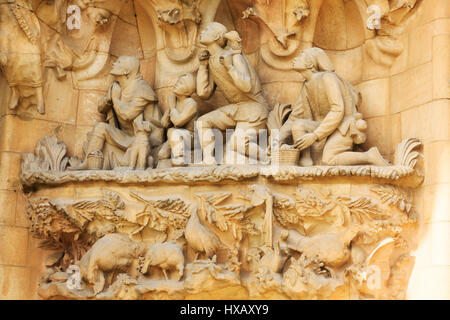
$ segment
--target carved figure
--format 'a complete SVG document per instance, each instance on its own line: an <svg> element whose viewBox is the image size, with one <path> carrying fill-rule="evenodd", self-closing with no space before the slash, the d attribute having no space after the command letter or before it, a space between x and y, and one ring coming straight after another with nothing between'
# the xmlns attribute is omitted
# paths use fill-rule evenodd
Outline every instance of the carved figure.
<svg viewBox="0 0 450 320"><path fill-rule="evenodd" d="M196 255L194 259L195 261L200 253L204 252L207 258L212 257L220 246L220 241L216 234L203 225L200 221L196 210L194 210L191 215L186 225L185 233L185 237L189 246L196 251Z"/></svg>
<svg viewBox="0 0 450 320"><path fill-rule="evenodd" d="M374 29L376 36L366 41L365 50L375 63L389 68L403 51L405 46L400 39L400 35L404 30L409 21L413 17L416 10L412 10L420 3L416 0L367 0L365 1L371 14L375 12L370 10L373 5L380 10L379 14L371 15L376 19L369 18L367 28Z"/></svg>
<svg viewBox="0 0 450 320"><path fill-rule="evenodd" d="M161 121L163 126L167 128L172 125L167 132L168 141L164 143L159 153L159 159L166 159L171 156L171 160L172 166L181 166L186 165L186 151L192 148L194 141L194 124L198 116L198 106L196 101L190 97L195 93L196 85L195 78L192 74L188 73L179 77L168 100L169 109L164 114Z"/></svg>
<svg viewBox="0 0 450 320"><path fill-rule="evenodd" d="M288 248L302 253L311 258L316 258L331 267L337 267L346 262L350 255L349 246L350 243L359 231L358 226L353 225L346 230L340 233L334 234L321 234L310 237L303 236L296 231L290 230L288 235L286 238L286 233L282 236L284 237Z"/></svg>
<svg viewBox="0 0 450 320"><path fill-rule="evenodd" d="M11 0L0 4L0 68L2 69L11 90L11 94L9 102L9 108L14 109L18 106L22 98L34 95L36 100L37 109L39 113L44 114L45 110L42 87L43 83L41 64L40 29L39 22L33 11L29 0Z"/></svg>
<svg viewBox="0 0 450 320"><path fill-rule="evenodd" d="M80 9L80 23L82 31L81 33L76 29L67 32L67 35L62 36L61 32L56 33L51 35L47 41L47 47L45 57L45 67L55 68L58 79L61 80L66 77L67 71L71 71L73 83L74 87L81 89L91 89L106 90L110 82L111 78L106 69L110 61L109 52L111 41L117 18L124 0L78 0L73 3L68 4L75 5ZM60 4L54 3L53 15L48 12L48 6L53 4L48 3L44 6L41 6L38 17L47 23L54 29L66 28L66 15L64 11L62 15L64 18L57 22L57 11ZM67 9L67 1L65 1L64 9Z"/></svg>
<svg viewBox="0 0 450 320"><path fill-rule="evenodd" d="M111 72L118 80L111 85L106 96L100 100L98 108L99 112L106 114L106 122L100 122L95 125L89 136L86 149L86 157L83 163L76 169L112 169L126 162L133 167L136 158L139 168L144 167L144 160L149 148L147 141L143 136L145 132L151 131L149 138L150 148L156 148L161 145L163 137L163 129L160 122L161 118L161 113L156 103L157 99L150 85L143 79L139 71L139 61L136 57L121 56L113 65ZM131 149L124 159L124 154L130 147ZM152 167L154 163L147 163L146 165Z"/></svg>
<svg viewBox="0 0 450 320"><path fill-rule="evenodd" d="M255 30L254 35L258 37L261 44L260 49L261 58L265 63L274 68L282 70L289 70L289 60L297 55L306 42L310 42L314 34L316 22L316 15L310 15L310 10L314 11L316 6L320 6L321 2L318 3L305 0L280 0L275 3L266 1L251 1L251 6L246 8L242 13L242 19L248 19L254 21L258 26L258 31ZM311 4L314 8L309 8Z"/></svg>
<svg viewBox="0 0 450 320"><path fill-rule="evenodd" d="M94 292L97 294L103 290L106 282L105 273L108 273L109 276L114 276L113 272L128 272L128 270L134 261L137 261L138 257L144 253L144 247L140 244L134 242L124 235L115 233L106 235L97 241L92 247L82 258L77 264L79 265L83 279L94 286Z"/></svg>
<svg viewBox="0 0 450 320"><path fill-rule="evenodd" d="M294 108L294 116L295 120L291 120L282 130L280 140L285 138L290 125L295 147L303 151L301 155L300 164L304 166L313 165L310 148L316 142L321 143L323 147L322 162L328 165L358 165L367 164L385 166L390 165L380 154L376 146L365 152L353 152L353 145L365 142L365 131L367 125L357 110L360 100L359 92L348 82L334 72L334 67L325 52L319 48L310 48L302 52L293 62L293 68L301 73L305 79L305 83L301 91L299 100Z"/></svg>
<svg viewBox="0 0 450 320"><path fill-rule="evenodd" d="M279 273L282 269L286 259L282 254L280 246L280 242L278 241L276 245L275 244L274 249L265 247L267 249L268 253L265 254L257 264L257 269L262 268L268 269L269 270L274 273Z"/></svg>
<svg viewBox="0 0 450 320"><path fill-rule="evenodd" d="M225 36L227 29L222 24L215 22L210 22L200 34L200 42L207 46L208 51L202 52L199 57L200 65L197 76L197 94L202 98L207 99L211 97L216 87L220 88L231 104L221 107L202 116L198 120L196 126L199 132L204 164L215 165L216 161L213 154L214 148L214 134L212 129L224 130L229 129L236 129L226 149L250 157L249 150L260 150L256 142L258 130L265 129L269 108L268 104L262 94L260 81L255 71L244 54L235 54L232 59L227 59L229 52L225 47L227 43ZM245 150L238 150L237 145L238 136L244 132L245 137L238 137L245 140ZM267 160L262 157L261 161ZM261 151L259 155L265 154Z"/></svg>
<svg viewBox="0 0 450 320"><path fill-rule="evenodd" d="M156 266L161 268L164 274L166 280L168 280L167 271L173 268L177 269L178 275L177 280L180 280L183 275L184 269L184 256L182 248L172 241L167 243L158 243L153 245L148 249L142 262L141 272L145 275L148 271L148 268L152 266Z"/></svg>
<svg viewBox="0 0 450 320"><path fill-rule="evenodd" d="M142 170L146 169L147 165L153 163L153 159L150 155L151 149L149 136L152 130L150 122L143 120L143 113L133 121L133 125L135 136L135 140L127 150L124 157L122 164L129 167L131 169L135 169Z"/></svg>

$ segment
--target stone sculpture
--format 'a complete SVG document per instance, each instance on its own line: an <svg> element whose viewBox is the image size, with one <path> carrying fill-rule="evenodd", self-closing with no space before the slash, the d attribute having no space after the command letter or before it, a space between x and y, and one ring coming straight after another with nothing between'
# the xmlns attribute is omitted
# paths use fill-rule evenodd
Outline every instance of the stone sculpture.
<svg viewBox="0 0 450 320"><path fill-rule="evenodd" d="M100 122L95 125L89 136L86 148L86 155L82 164L73 168L80 169L113 169L122 165L130 166L134 168L138 159L138 168L153 167L154 157L149 157L150 148L158 148L162 144L163 129L161 123L161 114L157 104L157 98L148 83L143 80L139 70L139 59L132 57L121 56L113 65L111 72L116 78L115 82L111 85L106 96L99 103L99 112L106 114L106 122ZM151 132L147 140L147 132Z"/></svg>
<svg viewBox="0 0 450 320"><path fill-rule="evenodd" d="M217 129L223 131L227 129L236 129L230 140L231 144L227 146L227 151L236 152L248 157L253 144L254 149L259 150L259 146L255 141L259 130L266 128L266 122L269 110L269 106L262 94L260 82L254 69L244 54L234 54L233 59L226 58L231 53L226 49L227 41L225 37L227 31L226 27L217 22L210 22L200 34L200 42L207 46L207 51L202 52L199 57L200 65L197 76L197 94L202 98L207 99L211 97L216 87L220 88L231 104L221 107L202 116L198 120L196 125L199 132L204 164L213 165L217 163L214 157L214 134L212 129ZM236 139L245 139L245 150L239 150ZM258 152L255 156L264 155L264 152ZM267 160L263 158L261 162Z"/></svg>
<svg viewBox="0 0 450 320"><path fill-rule="evenodd" d="M67 72L71 73L74 86L81 89L91 89L106 90L112 78L108 71L111 61L108 53L119 12L125 0L111 0L107 1L97 0L91 1L81 0L72 3L65 1L64 5L57 1L52 3L42 3L38 11L39 18L48 22L52 29L65 29L67 24L66 20L57 14L62 6L64 18L66 10L74 6L79 9L79 29L70 27L68 32L50 33L48 37L47 49L45 55L45 67L55 68L57 77L60 81L67 77Z"/></svg>
<svg viewBox="0 0 450 320"><path fill-rule="evenodd" d="M196 83L195 77L191 74L185 74L178 79L169 98L169 109L166 111L161 120L162 124L167 130L167 140L163 145L159 153L159 159L166 159L170 157L172 166L181 166L191 162L191 156L190 152L194 144L194 126L198 116L198 106L196 101L190 97L195 93Z"/></svg>
<svg viewBox="0 0 450 320"><path fill-rule="evenodd" d="M141 263L140 271L144 274L148 273L149 267L157 266L161 268L164 274L165 280L168 280L167 270L174 268L177 272L177 280L180 280L183 275L184 269L184 254L181 248L177 244L173 242L167 243L158 243L151 246L147 251Z"/></svg>
<svg viewBox="0 0 450 320"><path fill-rule="evenodd" d="M368 126L357 109L360 102L359 92L349 83L334 72L334 67L325 52L319 48L311 48L303 51L301 55L293 60L293 69L301 73L305 79L299 98L293 107L290 116L280 129L280 142L285 142L291 135L294 142L294 146L302 151L300 162L301 166L310 166L314 164L311 154L311 147L319 149L318 153L322 155L315 160L327 165L359 165L368 164L382 166L390 165L383 158L375 146L366 152L353 152L353 146L364 142L366 138L364 131Z"/></svg>
<svg viewBox="0 0 450 320"><path fill-rule="evenodd" d="M0 7L0 67L3 71L9 85L11 92L9 103L9 109L15 109L25 97L34 96L36 102L28 104L35 104L39 113L44 114L45 110L43 92L43 80L41 59L40 32L40 27L39 22L33 11L29 0L4 1Z"/></svg>
<svg viewBox="0 0 450 320"><path fill-rule="evenodd" d="M39 3L36 13L49 27L44 66L56 68L58 81L67 76L71 81L55 82L62 86L74 81L71 89L84 89L76 97L80 101L99 90L98 110L100 114L90 125L75 123L74 130L90 129L81 160L73 156L72 151L81 146L63 143L59 139L66 129L55 128L54 135L40 139L33 153L23 153L21 180L24 201L34 237L41 238L40 247L56 251L45 260L46 273L40 281L38 294L45 299L206 299L399 299L404 297L414 261L410 254L416 244L410 235L416 230L418 220L411 190L421 184L424 178L416 166L421 158L419 140L411 138L404 139L392 153L392 166L375 147L363 153L358 146L366 141L367 123L359 109L361 100L359 92L350 82L342 78L323 49L311 48L322 5L333 6L333 1L296 0L270 1L227 1L211 0L122 1L78 1L86 28L75 42L77 31L63 32L61 12L65 12L67 2ZM27 76L40 83L36 67L40 58L39 29L29 27L35 19L34 12L12 0L0 6L0 33L13 28L20 45L34 49ZM142 41L142 46L128 57L110 40L123 41L122 34L113 32L116 23L121 23L126 37L141 29L133 35ZM0 63L9 68L11 38L0 38ZM394 12L407 14L416 1L386 1ZM233 129L226 142L224 164L215 149L216 143ZM5 75L13 90L12 103L23 92L11 85L11 72L5 67ZM381 286L373 288L371 271L380 268ZM272 87L272 78L283 77L280 96ZM296 161L279 163L283 152L293 152ZM78 103L77 116L87 116L86 104ZM270 129L270 149L266 150L265 129ZM241 24L262 28L257 33L243 28ZM200 150L204 158L199 165L193 158ZM115 60L108 75L103 74L111 60ZM217 12L221 22L212 22ZM195 147L197 135L201 150ZM223 18L226 10L234 14ZM234 24L238 31L226 29ZM122 4L128 11L120 12Z"/></svg>
<svg viewBox="0 0 450 320"><path fill-rule="evenodd" d="M82 277L91 284L93 284L93 289L96 294L100 292L104 289L105 283L107 283L105 273L112 277L114 271L121 271L126 273L134 260L136 262L139 256L142 255L143 249L141 245L130 240L127 236L120 234L109 234L98 240L79 262Z"/></svg>

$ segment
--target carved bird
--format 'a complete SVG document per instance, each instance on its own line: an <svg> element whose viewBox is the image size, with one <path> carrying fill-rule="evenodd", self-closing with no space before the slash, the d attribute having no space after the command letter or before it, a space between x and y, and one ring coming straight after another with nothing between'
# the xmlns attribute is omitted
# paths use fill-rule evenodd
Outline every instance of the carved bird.
<svg viewBox="0 0 450 320"><path fill-rule="evenodd" d="M199 253L205 253L206 257L208 258L212 257L220 246L220 242L218 238L215 233L214 233L202 224L198 216L196 208L194 209L186 225L185 233L185 237L187 242L190 247L196 251L196 255L194 259L195 261L197 258Z"/></svg>
<svg viewBox="0 0 450 320"><path fill-rule="evenodd" d="M287 244L288 248L302 253L311 258L316 258L331 267L337 267L346 262L350 255L349 244L357 234L359 230L357 226L352 226L345 231L335 234L321 234L310 237L303 236L297 232L291 230L287 239Z"/></svg>

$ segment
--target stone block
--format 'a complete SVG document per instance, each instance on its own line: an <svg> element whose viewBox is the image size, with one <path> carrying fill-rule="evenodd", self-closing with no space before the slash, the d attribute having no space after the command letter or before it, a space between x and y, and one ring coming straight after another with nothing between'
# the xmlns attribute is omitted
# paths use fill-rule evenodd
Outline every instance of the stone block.
<svg viewBox="0 0 450 320"><path fill-rule="evenodd" d="M390 125L389 116L385 116L381 117L377 117L366 119L368 127L366 132L367 134L367 141L363 145L363 149L367 150L372 147L378 147L380 153L386 157L390 154L392 149L390 141L391 129Z"/></svg>
<svg viewBox="0 0 450 320"><path fill-rule="evenodd" d="M101 91L87 90L80 90L79 100L78 104L77 121L77 125L88 126L92 126L96 123L100 121L104 120L105 116L97 111L98 107L98 102L106 93Z"/></svg>
<svg viewBox="0 0 450 320"><path fill-rule="evenodd" d="M360 91L362 96L362 102L359 111L367 118L379 116L383 116L389 114L389 78L384 78L380 79L371 80L360 83L357 87Z"/></svg>
<svg viewBox="0 0 450 320"><path fill-rule="evenodd" d="M0 216L0 224L10 225L11 226L15 224L15 220L16 202L17 194L15 191L5 190L0 190L0 209L1 207Z"/></svg>
<svg viewBox="0 0 450 320"><path fill-rule="evenodd" d="M432 62L413 68L394 76L391 78L390 95L390 108L392 113L395 113L423 104L432 100Z"/></svg>
<svg viewBox="0 0 450 320"><path fill-rule="evenodd" d="M112 36L110 51L110 54L117 57L124 55L127 56L135 56L139 58L143 58L143 54L141 46L141 41L138 30L136 25L131 24L120 19L118 19Z"/></svg>
<svg viewBox="0 0 450 320"><path fill-rule="evenodd" d="M343 78L355 85L362 81L363 60L362 53L362 46L356 48L343 51L326 51L330 59L334 65L338 74Z"/></svg>
<svg viewBox="0 0 450 320"><path fill-rule="evenodd" d="M27 260L28 238L28 229L19 227L8 226L4 225L0 225L0 264L18 266L26 266Z"/></svg>
<svg viewBox="0 0 450 320"><path fill-rule="evenodd" d="M70 151L74 141L75 125L66 124L50 121L35 119L22 119L16 116L8 115L5 118L4 126L6 134L2 141L0 141L0 151L29 152L33 152L38 141L46 135L56 135L59 141L64 141ZM23 134L16 134L20 132L28 133L25 139Z"/></svg>
<svg viewBox="0 0 450 320"><path fill-rule="evenodd" d="M30 277L30 269L25 267L6 266L0 265L0 299L11 300L17 300L28 299L30 290L29 291Z"/></svg>
<svg viewBox="0 0 450 320"><path fill-rule="evenodd" d="M446 34L442 34L434 37L432 45L433 55L432 69L433 75L433 99L446 99L450 98L450 35Z"/></svg>
<svg viewBox="0 0 450 320"><path fill-rule="evenodd" d="M432 55L433 24L429 23L425 25L420 26L409 32L408 61L408 66L409 68L417 66L431 61Z"/></svg>
<svg viewBox="0 0 450 320"><path fill-rule="evenodd" d="M7 190L17 190L19 187L19 180L21 160L21 156L19 153L7 152L0 152L0 189Z"/></svg>
<svg viewBox="0 0 450 320"><path fill-rule="evenodd" d="M429 143L424 145L424 158L425 176L424 185L428 185L440 183L450 183L450 168L448 164L450 163L450 141L436 141L438 142Z"/></svg>

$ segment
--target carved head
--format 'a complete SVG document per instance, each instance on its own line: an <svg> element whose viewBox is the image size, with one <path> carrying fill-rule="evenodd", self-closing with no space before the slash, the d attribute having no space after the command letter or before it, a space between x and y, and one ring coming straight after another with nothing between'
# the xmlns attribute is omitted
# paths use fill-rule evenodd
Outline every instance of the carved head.
<svg viewBox="0 0 450 320"><path fill-rule="evenodd" d="M296 57L293 61L292 65L293 69L300 72L310 70L314 72L329 71L334 71L335 69L331 61L324 50L315 47L304 50L297 58Z"/></svg>
<svg viewBox="0 0 450 320"><path fill-rule="evenodd" d="M233 31L228 32L224 35L226 40L227 40L227 45L229 45L231 49L236 50L240 50L242 49L242 45L241 43L242 41L238 33L239 32Z"/></svg>
<svg viewBox="0 0 450 320"><path fill-rule="evenodd" d="M173 88L173 93L185 96L190 96L195 92L196 88L196 83L195 78L191 73L187 73L179 77Z"/></svg>
<svg viewBox="0 0 450 320"><path fill-rule="evenodd" d="M225 26L220 23L216 22L211 22L206 25L206 26L204 30L200 33L200 43L207 45L210 44L217 42L221 47L225 47L225 37L224 37L227 32L227 30Z"/></svg>
<svg viewBox="0 0 450 320"><path fill-rule="evenodd" d="M129 56L121 56L113 63L112 68L110 72L113 75L119 76L126 75L135 75L139 73L140 64L138 58Z"/></svg>

